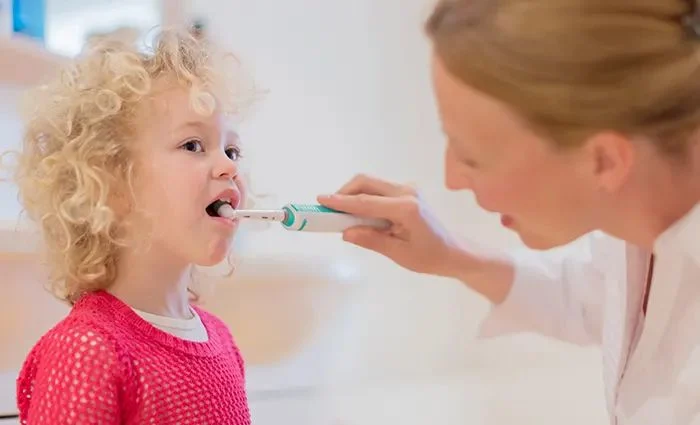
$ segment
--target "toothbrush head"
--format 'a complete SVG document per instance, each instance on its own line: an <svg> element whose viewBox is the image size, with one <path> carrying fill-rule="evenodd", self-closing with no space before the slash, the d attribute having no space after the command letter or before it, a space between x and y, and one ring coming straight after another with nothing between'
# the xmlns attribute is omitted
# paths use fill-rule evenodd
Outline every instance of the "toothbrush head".
<svg viewBox="0 0 700 425"><path fill-rule="evenodd" d="M236 210L229 204L224 202L222 202L220 206L218 206L216 210L218 215L221 217L230 219L232 220L237 218Z"/></svg>
<svg viewBox="0 0 700 425"><path fill-rule="evenodd" d="M221 200L217 200L209 205L206 210L207 214L212 217L220 217L224 218L233 219L238 218L235 210L230 203Z"/></svg>

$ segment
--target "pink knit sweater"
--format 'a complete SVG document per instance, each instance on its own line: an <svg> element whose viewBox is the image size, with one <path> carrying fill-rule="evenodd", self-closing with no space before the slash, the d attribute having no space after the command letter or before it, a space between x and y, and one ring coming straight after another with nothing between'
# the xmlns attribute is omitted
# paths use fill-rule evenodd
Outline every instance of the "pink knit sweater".
<svg viewBox="0 0 700 425"><path fill-rule="evenodd" d="M106 292L97 292L86 296L76 303L69 315L44 336L29 353L17 382L18 405L21 423L33 425L94 424L106 425L111 424L250 425L250 417L244 385L243 360L226 326L214 316L197 309L210 338L206 343L183 340L157 329L142 319L128 306Z"/></svg>

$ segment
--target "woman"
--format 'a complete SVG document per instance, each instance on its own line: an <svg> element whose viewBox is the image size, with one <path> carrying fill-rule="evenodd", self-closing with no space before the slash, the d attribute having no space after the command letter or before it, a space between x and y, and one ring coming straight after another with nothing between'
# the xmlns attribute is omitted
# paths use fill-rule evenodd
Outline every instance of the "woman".
<svg viewBox="0 0 700 425"><path fill-rule="evenodd" d="M364 176L356 177L334 195L318 198L326 206L357 214L390 219L394 224L389 233L360 228L347 231L344 239L382 254L413 271L457 278L492 301L495 307L482 327L482 336L529 330L579 344L601 344L611 424L700 424L700 280L700 135L700 39L694 31L696 8L687 0L445 0L439 3L426 26L434 48L433 75L438 108L448 141L445 156L445 178L448 189L473 191L481 208L500 213L503 225L517 232L527 246L541 250L563 245L585 236L591 244L589 258L554 258L551 253L500 258L490 257L452 239L432 218L412 188Z"/></svg>

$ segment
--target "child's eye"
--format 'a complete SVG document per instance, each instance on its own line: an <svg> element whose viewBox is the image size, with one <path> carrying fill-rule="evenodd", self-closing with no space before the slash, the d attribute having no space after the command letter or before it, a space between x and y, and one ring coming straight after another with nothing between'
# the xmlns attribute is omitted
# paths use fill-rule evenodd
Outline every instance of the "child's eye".
<svg viewBox="0 0 700 425"><path fill-rule="evenodd" d="M197 153L205 151L203 147L202 142L196 139L191 139L182 144L182 148L188 151Z"/></svg>
<svg viewBox="0 0 700 425"><path fill-rule="evenodd" d="M239 160L242 156L241 149L237 147L233 146L231 147L226 148L226 151L225 151L227 155L231 160L235 161Z"/></svg>

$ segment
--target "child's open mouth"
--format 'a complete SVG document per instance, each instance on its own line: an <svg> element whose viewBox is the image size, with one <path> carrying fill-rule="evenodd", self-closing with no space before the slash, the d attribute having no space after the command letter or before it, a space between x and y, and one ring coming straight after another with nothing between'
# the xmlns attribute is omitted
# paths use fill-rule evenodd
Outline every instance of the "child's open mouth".
<svg viewBox="0 0 700 425"><path fill-rule="evenodd" d="M216 197L212 198L212 201L205 209L208 216L215 219L223 219L230 222L235 219L235 210L238 208L241 195L240 192L232 188L227 188L219 193Z"/></svg>
<svg viewBox="0 0 700 425"><path fill-rule="evenodd" d="M220 199L213 202L207 206L206 210L207 214L211 217L222 217L219 213L219 209L224 205L228 205L232 207L233 209L233 206L231 202L226 200L222 200Z"/></svg>

